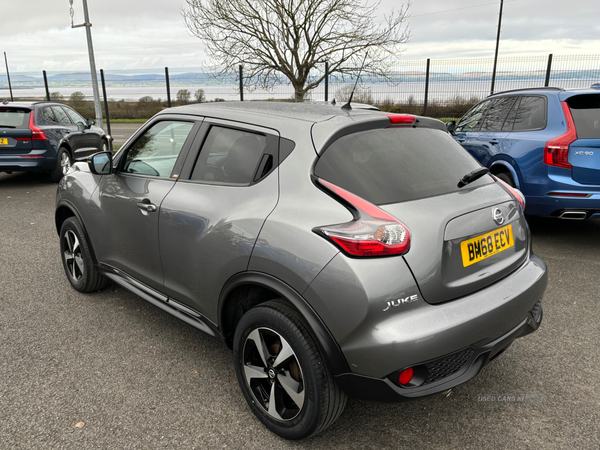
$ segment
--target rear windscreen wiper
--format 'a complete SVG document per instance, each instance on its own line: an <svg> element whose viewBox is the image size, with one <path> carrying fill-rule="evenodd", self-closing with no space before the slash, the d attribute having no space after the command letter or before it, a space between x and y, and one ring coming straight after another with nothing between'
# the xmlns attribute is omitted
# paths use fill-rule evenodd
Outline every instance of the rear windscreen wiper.
<svg viewBox="0 0 600 450"><path fill-rule="evenodd" d="M488 168L482 167L477 169L476 169L462 177L460 181L458 182L457 187L460 188L467 185L472 182L480 178L489 172Z"/></svg>
<svg viewBox="0 0 600 450"><path fill-rule="evenodd" d="M14 126L2 125L0 125L0 128L13 128L13 129L17 127Z"/></svg>

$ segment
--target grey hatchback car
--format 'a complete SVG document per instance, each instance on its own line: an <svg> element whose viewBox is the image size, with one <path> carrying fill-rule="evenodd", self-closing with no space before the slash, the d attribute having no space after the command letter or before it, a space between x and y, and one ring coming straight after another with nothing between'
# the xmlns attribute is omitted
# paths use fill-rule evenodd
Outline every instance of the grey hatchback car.
<svg viewBox="0 0 600 450"><path fill-rule="evenodd" d="M64 269L72 286L80 292L96 291L111 280L233 348L233 362L241 390L251 410L270 430L287 439L304 439L329 427L343 411L347 396L380 401L402 401L440 393L470 380L517 339L537 329L542 319L541 301L547 282L546 264L532 254L530 233L523 214L524 202L521 194L493 177L451 138L440 120L384 112L358 104L348 111L333 105L243 102L191 105L165 110L148 121L116 154L97 152L87 163L76 163L58 185L55 219Z"/></svg>

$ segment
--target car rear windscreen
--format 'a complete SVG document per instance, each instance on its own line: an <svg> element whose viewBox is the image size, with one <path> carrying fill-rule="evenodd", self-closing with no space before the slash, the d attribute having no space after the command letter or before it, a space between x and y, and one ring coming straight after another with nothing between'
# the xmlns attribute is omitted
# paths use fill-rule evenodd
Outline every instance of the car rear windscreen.
<svg viewBox="0 0 600 450"><path fill-rule="evenodd" d="M462 176L482 166L473 158L444 131L425 128L387 128L354 133L340 138L326 149L316 164L315 175L355 194L377 205L395 203L443 194L459 190L457 185ZM485 176L467 186L463 190L492 182L490 176Z"/></svg>
<svg viewBox="0 0 600 450"><path fill-rule="evenodd" d="M576 128L578 139L600 139L600 94L589 94L587 95L579 95L571 97L567 100Z"/></svg>
<svg viewBox="0 0 600 450"><path fill-rule="evenodd" d="M29 111L20 109L12 108L0 108L0 128L8 128L27 129L29 124Z"/></svg>

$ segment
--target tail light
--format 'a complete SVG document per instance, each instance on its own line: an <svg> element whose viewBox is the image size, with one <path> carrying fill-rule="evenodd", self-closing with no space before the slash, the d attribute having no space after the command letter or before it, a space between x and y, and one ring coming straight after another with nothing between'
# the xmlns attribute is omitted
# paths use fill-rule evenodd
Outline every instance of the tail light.
<svg viewBox="0 0 600 450"><path fill-rule="evenodd" d="M31 140L48 140L47 136L45 134L41 129L36 126L35 121L35 111L31 111L30 115L29 128L31 130L32 134Z"/></svg>
<svg viewBox="0 0 600 450"><path fill-rule="evenodd" d="M569 145L577 139L577 134L573 119L569 107L566 102L561 102L562 109L564 114L567 127L567 131L561 135L548 141L545 146L543 161L546 164L559 167L572 168L572 166L568 161Z"/></svg>
<svg viewBox="0 0 600 450"><path fill-rule="evenodd" d="M522 192L514 188L505 182L492 175L492 176L497 182L501 183L510 194L517 200L521 207L522 211L524 211L526 203L526 201L524 196Z"/></svg>
<svg viewBox="0 0 600 450"><path fill-rule="evenodd" d="M317 179L317 183L333 196L342 201L354 215L354 220L346 223L317 228L313 230L335 244L347 255L361 257L397 255L405 254L410 248L410 232L406 226L390 215L371 203L333 184L321 179Z"/></svg>

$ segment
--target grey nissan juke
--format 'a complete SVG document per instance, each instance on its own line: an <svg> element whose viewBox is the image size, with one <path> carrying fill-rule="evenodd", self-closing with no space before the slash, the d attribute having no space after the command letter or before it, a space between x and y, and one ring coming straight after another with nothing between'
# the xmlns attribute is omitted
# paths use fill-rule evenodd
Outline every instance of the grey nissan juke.
<svg viewBox="0 0 600 450"><path fill-rule="evenodd" d="M232 347L234 364L241 390L254 414L272 431L287 439L303 439L328 428L342 413L348 396L379 401L403 401L446 391L473 378L517 338L535 331L542 321L541 301L547 282L546 265L532 253L523 195L494 177L454 141L439 120L400 114L387 114L366 105L294 104L265 101L192 105L168 109L151 118L115 155L104 151L74 165L59 183L55 215L63 264L69 282L80 292L97 291L111 280Z"/></svg>

